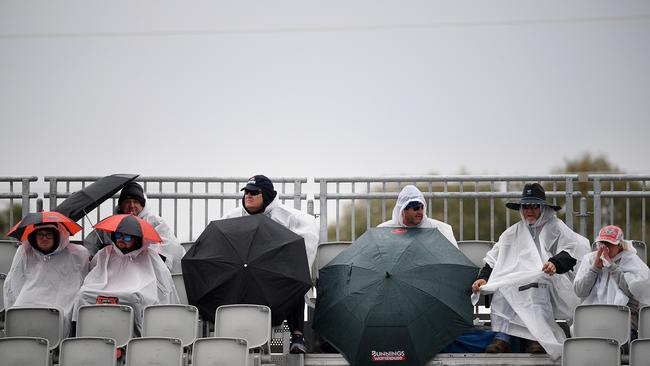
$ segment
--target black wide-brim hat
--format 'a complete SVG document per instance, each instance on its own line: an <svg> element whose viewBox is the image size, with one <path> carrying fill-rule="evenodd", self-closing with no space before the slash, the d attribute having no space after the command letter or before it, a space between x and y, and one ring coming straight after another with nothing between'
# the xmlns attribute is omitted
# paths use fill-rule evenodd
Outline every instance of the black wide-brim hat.
<svg viewBox="0 0 650 366"><path fill-rule="evenodd" d="M522 193L522 197L517 201L511 202L507 202L506 205L507 208L515 210L520 210L522 204L536 204L545 205L551 208L556 211L560 210L562 208L559 206L553 205L546 201L545 192L542 186L538 183L529 183L524 186Z"/></svg>

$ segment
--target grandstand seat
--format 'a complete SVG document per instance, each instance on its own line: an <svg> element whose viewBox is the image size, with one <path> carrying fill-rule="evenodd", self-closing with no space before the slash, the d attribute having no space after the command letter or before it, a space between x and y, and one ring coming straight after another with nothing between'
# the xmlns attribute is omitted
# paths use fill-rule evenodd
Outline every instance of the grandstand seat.
<svg viewBox="0 0 650 366"><path fill-rule="evenodd" d="M650 338L644 338L642 339L637 339L631 342L629 361L629 366L650 366Z"/></svg>
<svg viewBox="0 0 650 366"><path fill-rule="evenodd" d="M7 337L5 338L0 338L0 365L7 366L21 365L38 366L50 366L49 355L49 343L47 339L38 337Z"/></svg>
<svg viewBox="0 0 650 366"><path fill-rule="evenodd" d="M11 267L13 260L15 254L21 242L14 240L8 240L2 239L0 242L0 273L8 273Z"/></svg>
<svg viewBox="0 0 650 366"><path fill-rule="evenodd" d="M173 282L178 294L180 303L185 305L189 305L189 304L185 287L184 279L182 273L173 273L172 276Z"/></svg>
<svg viewBox="0 0 650 366"><path fill-rule="evenodd" d="M248 347L246 339L223 337L213 337L209 338L200 338L195 341L192 357L192 366L205 366L218 364L224 366L248 366Z"/></svg>
<svg viewBox="0 0 650 366"><path fill-rule="evenodd" d="M576 307L574 314L574 337L597 337L617 340L618 344L622 345L628 342L630 334L630 310L627 306L623 306L602 304L594 304L590 305L580 305Z"/></svg>
<svg viewBox="0 0 650 366"><path fill-rule="evenodd" d="M460 251L478 267L481 268L484 266L483 259L488 251L494 246L494 242L490 241L472 240L464 240L457 242Z"/></svg>
<svg viewBox="0 0 650 366"><path fill-rule="evenodd" d="M642 241L632 240L633 247L636 249L637 253L638 256L642 259L644 263L647 263L647 253L646 244Z"/></svg>
<svg viewBox="0 0 650 366"><path fill-rule="evenodd" d="M116 366L116 347L115 340L111 338L93 337L77 337L75 338L67 338L62 341L60 346L59 361L59 365L72 366Z"/></svg>
<svg viewBox="0 0 650 366"><path fill-rule="evenodd" d="M620 350L619 343L613 339L597 337L578 337L565 340L563 349L562 366L617 366L621 364L620 359Z"/></svg>
<svg viewBox="0 0 650 366"><path fill-rule="evenodd" d="M0 312L4 311L4 291L0 291ZM6 278L6 274L4 273L0 273L0 289L3 289L4 287L4 283Z"/></svg>
<svg viewBox="0 0 650 366"><path fill-rule="evenodd" d="M270 354L271 324L271 311L269 307L262 305L246 304L220 305L216 310L215 316L214 337L229 337L246 339L249 351L252 351L253 363L257 365L261 364L261 358L262 354Z"/></svg>
<svg viewBox="0 0 650 366"><path fill-rule="evenodd" d="M326 265L346 248L351 245L351 241L338 241L336 242L323 242L318 245L315 260L313 271L312 278L317 279L318 277L318 271Z"/></svg>
<svg viewBox="0 0 650 366"><path fill-rule="evenodd" d="M195 306L189 305L169 304L163 305L151 305L144 308L142 337L164 337L177 338L181 340L183 347L187 347L191 345L197 337L198 331L198 310Z"/></svg>
<svg viewBox="0 0 650 366"><path fill-rule="evenodd" d="M130 339L127 345L126 356L126 365L132 366L146 365L169 366L182 366L183 362L183 348L180 339L167 337L144 337L140 338L134 338Z"/></svg>
<svg viewBox="0 0 650 366"><path fill-rule="evenodd" d="M124 305L102 304L91 304L81 306L78 311L78 315L76 333L76 337L96 337L111 338L115 339L117 347L124 347L133 335L134 317L133 310L130 306Z"/></svg>
<svg viewBox="0 0 650 366"><path fill-rule="evenodd" d="M56 306L19 306L6 309L5 330L7 337L36 337L48 339L50 350L56 349L63 338L64 326L64 320L63 309Z"/></svg>
<svg viewBox="0 0 650 366"><path fill-rule="evenodd" d="M194 244L194 242L182 242L181 244L187 253L188 250L189 252L189 250Z"/></svg>
<svg viewBox="0 0 650 366"><path fill-rule="evenodd" d="M644 305L639 311L638 334L639 338L650 338L650 305Z"/></svg>

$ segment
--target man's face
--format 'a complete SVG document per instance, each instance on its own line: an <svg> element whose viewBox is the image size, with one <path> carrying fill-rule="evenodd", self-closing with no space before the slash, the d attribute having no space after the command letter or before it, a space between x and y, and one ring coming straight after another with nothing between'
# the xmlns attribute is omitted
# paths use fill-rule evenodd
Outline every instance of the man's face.
<svg viewBox="0 0 650 366"><path fill-rule="evenodd" d="M54 246L55 236L53 232L49 230L38 230L35 235L36 243L37 247L44 253L49 253L54 250Z"/></svg>
<svg viewBox="0 0 650 366"><path fill-rule="evenodd" d="M136 242L136 240L133 236L117 232L116 234L115 232L116 241L116 245L123 253L127 253L132 250L133 250Z"/></svg>
<svg viewBox="0 0 650 366"><path fill-rule="evenodd" d="M245 190L244 197L244 204L247 210L252 213L256 213L263 209L263 196L261 190L253 191Z"/></svg>
<svg viewBox="0 0 650 366"><path fill-rule="evenodd" d="M424 216L424 205L420 204L411 208L407 208L402 211L403 224L406 226L415 226L421 223Z"/></svg>
<svg viewBox="0 0 650 366"><path fill-rule="evenodd" d="M522 204L522 208L524 217L526 220L528 224L534 224L539 218L541 214L541 206L538 204Z"/></svg>
<svg viewBox="0 0 650 366"><path fill-rule="evenodd" d="M120 203L119 208L122 213L127 214L132 214L137 216L143 209L143 207L139 201L135 199L131 198L127 198Z"/></svg>

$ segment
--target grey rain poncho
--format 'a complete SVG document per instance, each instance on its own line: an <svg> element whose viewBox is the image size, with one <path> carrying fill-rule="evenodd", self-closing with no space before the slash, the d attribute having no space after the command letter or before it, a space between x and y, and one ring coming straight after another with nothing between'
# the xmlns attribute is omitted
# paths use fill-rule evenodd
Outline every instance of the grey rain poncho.
<svg viewBox="0 0 650 366"><path fill-rule="evenodd" d="M402 218L402 213L408 203L416 201L424 205L424 216L420 224L413 227L426 228L437 228L454 246L459 247L453 233L452 227L449 224L433 219L426 217L427 204L421 191L416 187L412 185L407 185L399 193L396 204L393 210L392 219L377 226L380 227L405 227Z"/></svg>

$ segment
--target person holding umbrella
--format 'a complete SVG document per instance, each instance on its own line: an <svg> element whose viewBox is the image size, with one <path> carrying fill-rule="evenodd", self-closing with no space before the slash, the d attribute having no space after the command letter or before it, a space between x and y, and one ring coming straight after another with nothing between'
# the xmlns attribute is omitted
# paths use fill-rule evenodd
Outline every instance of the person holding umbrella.
<svg viewBox="0 0 650 366"><path fill-rule="evenodd" d="M138 183L131 181L122 188L118 201L118 205L115 211L116 214L132 214L137 216L146 221L153 226L160 236L162 240L161 244L156 246L153 249L163 256L165 263L170 271L174 268L180 268L181 259L185 253L184 249L173 233L172 229L163 218L153 213L146 204L146 196L143 189ZM111 236L105 232L95 231L88 234L84 240L84 245L89 251L94 256L100 249L111 243Z"/></svg>
<svg viewBox="0 0 650 366"><path fill-rule="evenodd" d="M91 269L79 291L75 305L75 318L79 307L86 304L106 303L113 304L125 304L131 306L134 310L135 331L136 335L141 335L144 308L149 305L160 304L175 304L180 302L172 279L171 274L156 251L151 248L152 244L160 242L161 238L151 225L137 216L121 214L108 217L95 225L95 229L110 233L111 244L101 249L93 258L91 262Z"/></svg>
<svg viewBox="0 0 650 366"><path fill-rule="evenodd" d="M89 253L83 246L71 244L68 237L82 229L78 225L66 217L57 213L45 212L38 212L29 214L8 233L22 242L15 255L4 285L4 308L15 306L57 306L63 309L64 319L64 335L69 336L74 303L73 300L83 282L89 267Z"/></svg>
<svg viewBox="0 0 650 366"><path fill-rule="evenodd" d="M272 181L264 175L255 175L249 179L246 185L242 190L244 194L241 207L236 208L225 214L222 219L262 214L279 223L304 238L309 268L312 268L318 244L318 228L315 220L309 215L295 209L279 203ZM286 314L274 314L274 325L278 325L283 321L285 316L292 335L290 346L290 353L306 353L307 351L303 337L305 301L303 295L295 299L294 310Z"/></svg>
<svg viewBox="0 0 650 366"><path fill-rule="evenodd" d="M415 185L407 185L399 193L396 204L393 210L392 219L377 226L380 227L408 227L431 228L437 228L452 244L458 248L458 245L453 233L452 227L449 224L433 219L426 217L426 202L422 193Z"/></svg>
<svg viewBox="0 0 650 366"><path fill-rule="evenodd" d="M557 324L555 319L571 319L578 300L573 290L574 266L590 250L588 240L574 232L554 214L561 208L547 202L544 188L539 183L525 184L519 201L506 203L506 207L520 212L521 220L507 229L484 258L485 265L479 274L478 278L471 286L473 292L495 292L491 304L491 320L493 330L497 332L492 344L487 346L486 353L502 353L511 351L510 341L512 336L520 337L528 340L524 351L528 353L547 353L554 359L561 357L564 332Z"/></svg>

